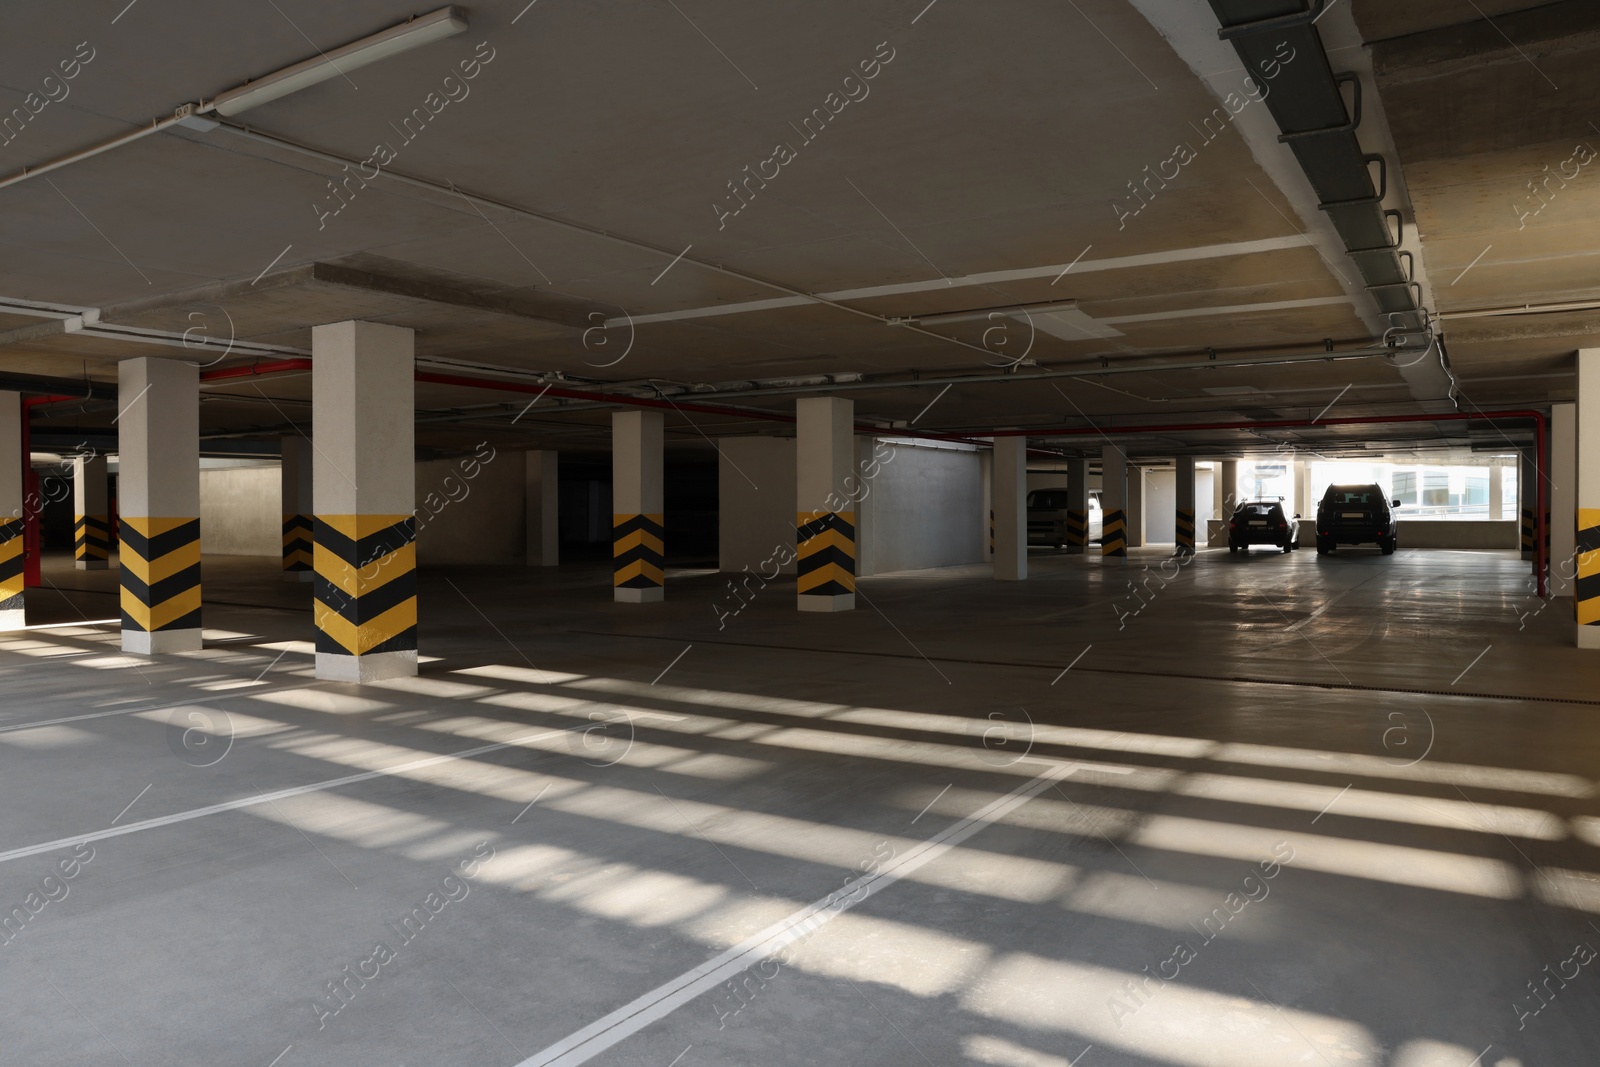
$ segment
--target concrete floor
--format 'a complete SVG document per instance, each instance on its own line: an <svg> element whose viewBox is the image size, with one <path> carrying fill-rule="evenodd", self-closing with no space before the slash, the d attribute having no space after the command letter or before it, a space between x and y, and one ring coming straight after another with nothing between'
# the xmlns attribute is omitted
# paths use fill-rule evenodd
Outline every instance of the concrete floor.
<svg viewBox="0 0 1600 1067"><path fill-rule="evenodd" d="M1568 605L1538 608L1513 554L1414 550L1236 557L1210 550L1181 567L1150 549L1123 563L1035 551L1029 583L996 583L977 567L867 579L854 614L798 614L784 581L735 601L717 574L670 572L666 604L611 605L605 571L433 570L422 575L422 677L361 689L311 678L309 588L283 584L263 561L207 559L207 649L145 661L120 655L115 625L114 573L78 574L56 561L28 601L34 622L75 624L0 637L0 902L20 932L0 933L0 1064L271 1065L578 1064L665 1067L881 1063L1020 1067L1315 1064L1402 1067L1552 1067L1593 1063L1600 1044L1600 806L1596 799L1600 658L1572 649Z"/></svg>

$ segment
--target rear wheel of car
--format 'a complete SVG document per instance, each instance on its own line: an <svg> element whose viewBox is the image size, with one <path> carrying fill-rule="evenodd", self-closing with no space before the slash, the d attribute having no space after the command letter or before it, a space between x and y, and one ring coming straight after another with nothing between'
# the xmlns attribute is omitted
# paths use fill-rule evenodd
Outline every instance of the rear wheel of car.
<svg viewBox="0 0 1600 1067"><path fill-rule="evenodd" d="M1283 553L1287 554L1293 550L1294 546L1292 541L1286 541L1281 547Z"/></svg>
<svg viewBox="0 0 1600 1067"><path fill-rule="evenodd" d="M1397 546L1396 539L1391 537L1383 539L1378 543L1383 554L1390 555L1394 553Z"/></svg>
<svg viewBox="0 0 1600 1067"><path fill-rule="evenodd" d="M1318 537L1316 541L1316 548L1318 555L1327 555L1331 550L1331 544L1324 538Z"/></svg>

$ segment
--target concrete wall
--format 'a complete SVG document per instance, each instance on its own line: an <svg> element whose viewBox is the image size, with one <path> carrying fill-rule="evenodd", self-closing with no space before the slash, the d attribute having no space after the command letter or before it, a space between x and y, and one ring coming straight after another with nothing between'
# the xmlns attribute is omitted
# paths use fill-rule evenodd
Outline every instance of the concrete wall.
<svg viewBox="0 0 1600 1067"><path fill-rule="evenodd" d="M1070 481L1067 471L1042 471L1030 470L1027 474L1027 490L1031 492L1037 489L1046 488L1067 489ZM1097 473L1091 473L1088 480L1090 492L1099 492L1101 485L1101 476Z"/></svg>
<svg viewBox="0 0 1600 1067"><path fill-rule="evenodd" d="M797 480L795 442L794 438L733 437L719 439L718 507L719 571L736 573L747 566L754 572L772 573L773 563L766 563L780 547L787 546L791 562L781 568L781 574L796 574L796 565L792 560L796 542Z"/></svg>
<svg viewBox="0 0 1600 1067"><path fill-rule="evenodd" d="M892 446L866 437L856 438L856 457L857 573L861 575L983 562L985 553L984 496L981 453L896 444ZM736 572L746 567L771 573L771 559L779 546L795 546L796 456L793 438L751 438L719 439L719 571ZM881 457L875 477L865 476L875 453ZM792 562L781 573L796 573Z"/></svg>
<svg viewBox="0 0 1600 1067"><path fill-rule="evenodd" d="M199 476L202 553L212 555L282 557L281 475L277 463L269 466L248 466L202 469Z"/></svg>
<svg viewBox="0 0 1600 1067"><path fill-rule="evenodd" d="M1515 521L1488 521L1406 520L1402 515L1399 525L1398 544L1400 548L1467 549L1517 549L1520 545L1519 523ZM1227 547L1226 523L1220 520L1210 520L1208 545L1212 547ZM1309 518L1302 518L1298 543L1303 547L1315 547L1315 513Z"/></svg>
<svg viewBox="0 0 1600 1067"><path fill-rule="evenodd" d="M500 453L485 462L467 458L416 463L416 481L419 563L428 565L465 563L522 566L526 563L524 462L521 454ZM208 555L282 556L281 475L279 465L208 468L200 472L202 551Z"/></svg>
<svg viewBox="0 0 1600 1067"><path fill-rule="evenodd" d="M985 511L982 463L979 452L895 443L891 459L882 462L862 506L870 511L870 554L868 574L896 571L981 563L985 557L985 533L972 517Z"/></svg>
<svg viewBox="0 0 1600 1067"><path fill-rule="evenodd" d="M417 555L420 565L475 564L523 567L526 562L525 461L522 453L497 452L485 460L471 456L455 459L425 461L416 464L415 477L418 515Z"/></svg>
<svg viewBox="0 0 1600 1067"><path fill-rule="evenodd" d="M1520 547L1519 523L1515 521L1454 521L1406 520L1402 509L1398 532L1398 544L1400 548L1501 549L1515 549ZM1302 521L1302 543L1314 544L1314 523Z"/></svg>
<svg viewBox="0 0 1600 1067"><path fill-rule="evenodd" d="M1144 470L1145 497L1144 502L1144 544L1165 544L1176 543L1176 471L1170 467Z"/></svg>

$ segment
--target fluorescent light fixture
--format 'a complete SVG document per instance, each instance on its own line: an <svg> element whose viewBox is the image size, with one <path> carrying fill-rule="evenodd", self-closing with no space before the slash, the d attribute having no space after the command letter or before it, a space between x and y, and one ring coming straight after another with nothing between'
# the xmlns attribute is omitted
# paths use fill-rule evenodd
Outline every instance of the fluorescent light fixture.
<svg viewBox="0 0 1600 1067"><path fill-rule="evenodd" d="M1010 305L894 320L890 324L900 325L935 326L986 320L992 322L1003 319L1032 324L1036 329L1062 339L1073 341L1124 336L1120 332L1080 311L1075 300L1044 303Z"/></svg>
<svg viewBox="0 0 1600 1067"><path fill-rule="evenodd" d="M913 316L910 321L920 325L938 325L986 319L993 315L1018 316L1025 314L1045 314L1075 310L1077 306L1075 301L1040 304L1016 305L1003 306L927 316Z"/></svg>
<svg viewBox="0 0 1600 1067"><path fill-rule="evenodd" d="M462 32L469 27L462 9L450 6L416 18L270 74L223 93L198 109L229 117L383 59Z"/></svg>

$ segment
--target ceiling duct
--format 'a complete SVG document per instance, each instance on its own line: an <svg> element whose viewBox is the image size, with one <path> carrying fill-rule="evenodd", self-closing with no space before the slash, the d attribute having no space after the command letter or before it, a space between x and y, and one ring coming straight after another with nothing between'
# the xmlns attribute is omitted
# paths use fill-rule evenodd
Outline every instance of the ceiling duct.
<svg viewBox="0 0 1600 1067"><path fill-rule="evenodd" d="M1388 191L1388 163L1382 155L1364 152L1356 134L1362 118L1360 75L1352 72L1334 73L1314 22L1324 13L1325 0L1209 0L1221 26L1219 37L1233 46L1248 72L1277 71L1264 102L1281 132L1278 141L1291 149L1374 302L1394 329L1430 349L1423 357L1397 357L1410 379L1427 374L1430 394L1453 403L1455 387L1442 354L1431 360L1434 327L1415 274L1414 256L1401 247L1404 222L1400 211L1382 207ZM1297 60L1284 63L1281 50L1287 44ZM1347 108L1344 86L1351 95Z"/></svg>

